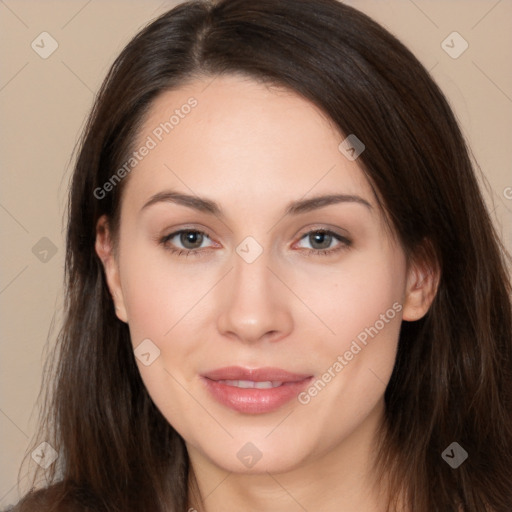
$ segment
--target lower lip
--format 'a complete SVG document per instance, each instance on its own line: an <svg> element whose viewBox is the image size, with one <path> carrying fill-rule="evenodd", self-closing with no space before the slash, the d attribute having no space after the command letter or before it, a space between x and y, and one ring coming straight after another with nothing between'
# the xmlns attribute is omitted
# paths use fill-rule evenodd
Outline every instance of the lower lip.
<svg viewBox="0 0 512 512"><path fill-rule="evenodd" d="M298 395L311 381L314 377L309 377L303 380L295 382L284 383L279 387L264 389L249 388L249 389L230 386L220 382L203 377L203 379L209 391L218 402L236 411L247 414L261 414L275 411Z"/></svg>

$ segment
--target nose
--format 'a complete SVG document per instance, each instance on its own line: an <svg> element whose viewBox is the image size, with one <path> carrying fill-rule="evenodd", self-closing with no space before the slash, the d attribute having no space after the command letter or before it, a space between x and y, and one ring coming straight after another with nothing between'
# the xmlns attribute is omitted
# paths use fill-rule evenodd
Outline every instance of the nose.
<svg viewBox="0 0 512 512"><path fill-rule="evenodd" d="M260 341L277 341L289 335L293 328L293 319L290 307L291 293L276 276L276 269L270 269L267 253L263 252L255 262L248 263L235 254L234 259L234 267L218 290L219 298L218 304L220 309L218 314L217 327L221 334L244 343L252 343Z"/></svg>

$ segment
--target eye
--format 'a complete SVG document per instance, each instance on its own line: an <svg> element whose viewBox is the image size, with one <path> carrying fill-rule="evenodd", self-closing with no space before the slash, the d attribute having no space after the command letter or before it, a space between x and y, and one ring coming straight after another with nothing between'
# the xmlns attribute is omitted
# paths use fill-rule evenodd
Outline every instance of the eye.
<svg viewBox="0 0 512 512"><path fill-rule="evenodd" d="M201 253L198 249L204 249L203 242L210 238L207 234L199 230L187 229L183 229L172 233L163 237L160 242L165 248L167 250L180 256L195 255Z"/></svg>
<svg viewBox="0 0 512 512"><path fill-rule="evenodd" d="M317 254L320 255L327 255L336 253L351 246L352 242L347 238L332 231L323 229L318 229L307 232L303 235L300 240L305 240L309 242L312 247L311 249L306 249L306 254L313 255ZM337 245L333 246L333 242L337 242Z"/></svg>
<svg viewBox="0 0 512 512"><path fill-rule="evenodd" d="M179 256L199 255L205 251L202 250L215 245L204 246L203 243L211 238L204 232L192 229L183 229L165 236L161 238L159 242L168 251ZM300 241L305 240L311 244L311 249L305 248L304 251L307 255L331 255L351 246L351 241L347 238L330 230L322 229L317 229L305 233L300 239ZM333 242L338 243L333 246Z"/></svg>

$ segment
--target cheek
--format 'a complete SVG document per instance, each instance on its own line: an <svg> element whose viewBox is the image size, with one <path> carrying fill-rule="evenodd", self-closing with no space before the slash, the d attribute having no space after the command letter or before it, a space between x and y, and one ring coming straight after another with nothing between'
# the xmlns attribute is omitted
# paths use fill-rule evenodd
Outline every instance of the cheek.
<svg viewBox="0 0 512 512"><path fill-rule="evenodd" d="M301 401L304 405L311 404L318 411L344 410L352 419L346 419L347 425L354 425L369 412L382 397L394 366L402 316L402 300L405 283L405 259L401 251L381 250L347 257L346 266L328 275L324 269L309 278L308 283L314 282L322 286L307 290L305 286L301 291L303 297L307 297L307 304L322 321L319 328L324 335L312 337L308 344L308 351L319 373L316 381L302 396Z"/></svg>
<svg viewBox="0 0 512 512"><path fill-rule="evenodd" d="M390 339L390 351L394 350L401 320L402 301L405 283L405 259L401 251L381 248L380 250L353 253L337 267L310 269L291 281L293 288L304 301L314 315L307 315L305 321L312 325L316 321L317 328L323 335L317 337L316 353L342 353L350 348L353 340L358 340L362 343L377 336L384 341Z"/></svg>
<svg viewBox="0 0 512 512"><path fill-rule="evenodd" d="M182 272L182 266L176 266L175 260L165 253L156 255L157 251L139 248L125 253L121 269L123 294L128 315L130 335L135 353L150 353L150 364L145 365L142 358L136 358L141 377L148 392L157 407L178 432L183 433L195 432L203 418L200 407L192 400L188 390L193 388L194 373L189 371L193 354L197 352L199 340L205 338L197 335L194 325L200 306L198 301L208 287L208 277L198 275L198 272ZM144 346L144 351L137 349Z"/></svg>
<svg viewBox="0 0 512 512"><path fill-rule="evenodd" d="M208 277L200 272L191 272L183 271L183 266L177 265L175 259L165 253L164 249L144 248L146 242L142 241L137 249L126 251L122 260L121 275L122 286L132 339L134 345L146 338L158 340L164 340L170 338L175 325L185 320L188 313L201 296L207 283Z"/></svg>

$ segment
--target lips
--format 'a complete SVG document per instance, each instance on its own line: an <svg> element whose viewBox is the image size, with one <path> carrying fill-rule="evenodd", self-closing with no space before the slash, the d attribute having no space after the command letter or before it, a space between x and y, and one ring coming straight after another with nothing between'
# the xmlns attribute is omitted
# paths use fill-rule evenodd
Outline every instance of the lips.
<svg viewBox="0 0 512 512"><path fill-rule="evenodd" d="M294 373L289 372L282 369L265 367L264 368L250 369L243 368L243 367L232 366L230 367L220 368L203 374L204 377L217 381L222 380L243 380L257 382L269 381L290 382L297 382L309 377L310 375Z"/></svg>
<svg viewBox="0 0 512 512"><path fill-rule="evenodd" d="M212 396L220 403L239 412L247 414L259 414L274 411L298 395L312 380L313 376L305 374L294 373L278 368L263 368L251 369L232 366L209 371L201 376L205 385Z"/></svg>

